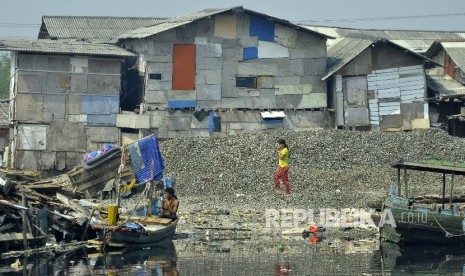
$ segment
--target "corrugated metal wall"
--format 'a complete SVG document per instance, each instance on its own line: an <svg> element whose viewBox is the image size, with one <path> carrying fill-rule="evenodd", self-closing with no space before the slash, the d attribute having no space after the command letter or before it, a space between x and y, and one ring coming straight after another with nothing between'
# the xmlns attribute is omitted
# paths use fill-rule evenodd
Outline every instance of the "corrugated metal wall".
<svg viewBox="0 0 465 276"><path fill-rule="evenodd" d="M393 128L411 129L429 127L429 116L425 109L427 109L427 104L425 100L426 86L426 82L424 70L422 65L376 70L367 76L368 84L368 89L374 92L374 98L369 100L370 114L370 123L373 125L379 125L382 129ZM400 109L411 110L415 112L406 112L402 113Z"/></svg>

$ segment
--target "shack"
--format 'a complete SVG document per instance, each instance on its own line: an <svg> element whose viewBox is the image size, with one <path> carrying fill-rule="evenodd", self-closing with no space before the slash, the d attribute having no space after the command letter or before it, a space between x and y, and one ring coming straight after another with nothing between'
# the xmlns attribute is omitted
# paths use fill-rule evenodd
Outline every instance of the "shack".
<svg viewBox="0 0 465 276"><path fill-rule="evenodd" d="M328 36L302 28L288 21L238 7L223 9L211 9L180 17L171 18L151 27L140 28L119 36L118 45L137 54L138 58L135 67L138 72L140 84L134 87L142 87L140 96L134 95L136 90L122 97L142 100L126 106L127 114L118 115L117 126L121 128L139 127L143 133L154 133L161 138L170 138L186 136L204 136L266 130L275 128L292 130L333 127L333 116L327 109L327 99L326 82L321 80L326 68L326 40ZM262 112L279 112L270 117ZM148 130L141 127L150 124Z"/></svg>
<svg viewBox="0 0 465 276"><path fill-rule="evenodd" d="M426 99L426 85L425 68L439 65L423 56L384 39L379 40L350 38L345 37L337 40L328 50L328 60L327 71L321 80L328 81L330 104L335 113L337 128L345 128L371 130L407 130L429 127L429 114L428 103Z"/></svg>
<svg viewBox="0 0 465 276"><path fill-rule="evenodd" d="M118 144L120 140L120 131L116 125L116 116L120 110L120 101L122 72L122 65L125 58L131 58L135 54L114 45L60 40L0 40L0 49L11 51L12 72L9 109L10 131L13 135L8 147L9 151L8 168L36 171L49 170L64 170L80 164L85 152L100 149L105 143Z"/></svg>

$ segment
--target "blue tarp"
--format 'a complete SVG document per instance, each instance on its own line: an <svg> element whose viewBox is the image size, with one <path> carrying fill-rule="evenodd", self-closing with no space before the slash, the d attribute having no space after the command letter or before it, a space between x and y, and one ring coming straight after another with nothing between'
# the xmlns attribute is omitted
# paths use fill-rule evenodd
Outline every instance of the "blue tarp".
<svg viewBox="0 0 465 276"><path fill-rule="evenodd" d="M162 156L159 149L158 142L155 136L151 135L144 138L136 142L129 145L128 148L132 166L138 183L142 183L151 179L152 171L152 160L154 165L154 180L160 180L163 178L163 174L164 164Z"/></svg>
<svg viewBox="0 0 465 276"><path fill-rule="evenodd" d="M273 21L263 18L255 16L251 16L250 19L250 25L249 32L250 36L257 36L259 40L264 41L274 42L275 32L275 24Z"/></svg>
<svg viewBox="0 0 465 276"><path fill-rule="evenodd" d="M194 100L187 100L183 101L168 101L168 108L170 109L174 109L191 108L195 108L196 106L196 101Z"/></svg>
<svg viewBox="0 0 465 276"><path fill-rule="evenodd" d="M243 49L243 60L257 59L258 57L258 48L256 47L248 47Z"/></svg>

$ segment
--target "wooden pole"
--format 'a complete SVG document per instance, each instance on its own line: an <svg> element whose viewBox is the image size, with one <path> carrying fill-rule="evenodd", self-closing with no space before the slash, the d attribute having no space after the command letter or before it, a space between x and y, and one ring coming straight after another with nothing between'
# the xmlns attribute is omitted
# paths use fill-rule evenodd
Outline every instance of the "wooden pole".
<svg viewBox="0 0 465 276"><path fill-rule="evenodd" d="M23 247L25 251L27 248L27 221L26 223L27 217L26 210L23 210L22 213L22 217L23 235ZM22 190L22 205L25 206L26 206L26 196L24 190Z"/></svg>
<svg viewBox="0 0 465 276"><path fill-rule="evenodd" d="M147 216L151 216L152 214L152 197L154 182L154 160L152 160L151 167L151 178L148 184L149 184L148 197L148 203L147 212Z"/></svg>
<svg viewBox="0 0 465 276"><path fill-rule="evenodd" d="M442 209L444 209L445 201L445 193L446 177L444 172L443 175L443 189L442 204Z"/></svg>
<svg viewBox="0 0 465 276"><path fill-rule="evenodd" d="M407 199L409 195L408 194L408 178L407 169L404 169L404 176L405 192L405 196Z"/></svg>
<svg viewBox="0 0 465 276"><path fill-rule="evenodd" d="M398 196L401 196L401 183L400 168L398 168L397 170L397 174L398 190Z"/></svg>
<svg viewBox="0 0 465 276"><path fill-rule="evenodd" d="M96 210L96 208L93 208L90 214L86 224L85 227L84 232L81 238L81 241L85 241L83 240L87 239L87 234L90 223L93 216Z"/></svg>
<svg viewBox="0 0 465 276"><path fill-rule="evenodd" d="M454 178L454 174L452 174L451 177L450 193L450 198L449 203L452 207L452 202L453 190Z"/></svg>

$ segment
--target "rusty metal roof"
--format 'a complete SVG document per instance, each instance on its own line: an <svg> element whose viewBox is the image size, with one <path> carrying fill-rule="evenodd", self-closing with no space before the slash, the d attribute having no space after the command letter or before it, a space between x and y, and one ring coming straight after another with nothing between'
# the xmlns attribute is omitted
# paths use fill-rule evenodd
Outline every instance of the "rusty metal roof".
<svg viewBox="0 0 465 276"><path fill-rule="evenodd" d="M424 56L417 53L385 39L368 39L354 38L345 37L336 39L336 42L329 47L328 51L327 70L325 75L321 80L325 80L352 60L368 47L383 43L399 49L403 51L407 54L412 55L417 58L422 59L436 66L441 66L437 63Z"/></svg>
<svg viewBox="0 0 465 276"><path fill-rule="evenodd" d="M428 88L435 93L438 99L443 99L456 97L465 95L465 86L461 84L447 75L443 76L433 76L427 75L426 78Z"/></svg>
<svg viewBox="0 0 465 276"><path fill-rule="evenodd" d="M100 44L84 42L61 40L49 40L45 39L35 40L14 40L16 39L6 40L1 39L0 42L0 50L34 53L64 54L72 54L91 55L104 56L127 57L135 56L135 54L112 44Z"/></svg>
<svg viewBox="0 0 465 276"><path fill-rule="evenodd" d="M123 34L119 36L119 39L136 39L145 38L174 28L188 24L192 22L212 16L225 13L239 14L244 13L248 13L256 16L265 17L270 20L274 21L283 25L287 26L325 38L332 38L331 36L301 27L300 26L283 19L276 18L268 15L245 9L241 6L236 7L221 9L208 9L191 14L183 16L171 18L164 21L156 25L148 27L143 27Z"/></svg>
<svg viewBox="0 0 465 276"><path fill-rule="evenodd" d="M100 41L115 41L118 36L122 34L138 28L150 26L157 24L167 19L168 18L148 17L119 17L97 16L43 16L40 31L38 37L40 39L48 39L52 38L61 39L96 39Z"/></svg>
<svg viewBox="0 0 465 276"><path fill-rule="evenodd" d="M334 37L338 38L343 37L349 37L363 39L386 39L409 50L422 54L437 40L453 40L464 39L465 33L461 32L435 31L405 30L385 30L363 29L342 28L336 27L319 26L309 25L299 25L302 27ZM327 42L331 43L333 42L329 41Z"/></svg>

